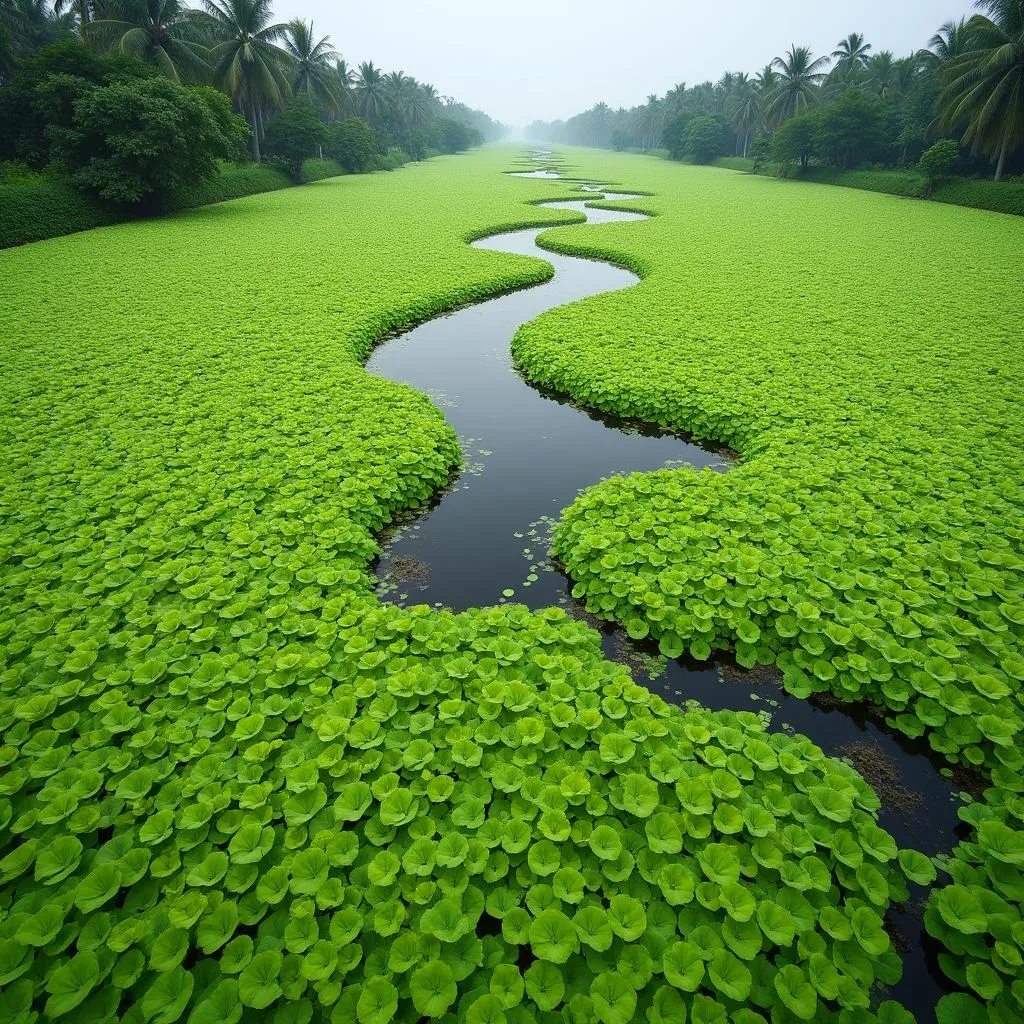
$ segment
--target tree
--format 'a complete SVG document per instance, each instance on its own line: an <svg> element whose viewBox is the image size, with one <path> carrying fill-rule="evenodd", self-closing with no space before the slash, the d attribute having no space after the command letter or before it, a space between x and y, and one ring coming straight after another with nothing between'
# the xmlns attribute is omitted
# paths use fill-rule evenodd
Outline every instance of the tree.
<svg viewBox="0 0 1024 1024"><path fill-rule="evenodd" d="M463 151L474 144L473 130L463 122L448 118L438 120L437 124L438 140L443 151L447 153L455 153Z"/></svg>
<svg viewBox="0 0 1024 1024"><path fill-rule="evenodd" d="M929 49L921 52L941 65L968 50L970 43L967 18L960 18L958 22L948 21L942 25L929 41Z"/></svg>
<svg viewBox="0 0 1024 1024"><path fill-rule="evenodd" d="M227 98L211 88L184 88L161 76L143 80L116 79L107 85L87 86L74 104L73 124L52 131L55 155L62 160L77 183L106 201L155 207L182 186L196 183L217 173L219 160L234 157L248 135L244 120L232 114Z"/></svg>
<svg viewBox="0 0 1024 1024"><path fill-rule="evenodd" d="M20 61L42 48L72 35L75 17L70 13L59 15L51 8L46 0L0 0L0 81L10 77Z"/></svg>
<svg viewBox="0 0 1024 1024"><path fill-rule="evenodd" d="M883 131L883 106L878 100L854 89L849 89L836 102L816 111L813 138L814 152L826 162L843 169L875 158L885 141Z"/></svg>
<svg viewBox="0 0 1024 1024"><path fill-rule="evenodd" d="M752 171L755 173L759 172L770 155L772 146L771 142L766 136L758 136L751 145L749 151L753 161Z"/></svg>
<svg viewBox="0 0 1024 1024"><path fill-rule="evenodd" d="M253 158L260 161L260 144L265 110L282 106L289 90L290 55L275 42L284 34L285 25L271 22L272 12L270 0L201 0L204 9L198 17L199 24L214 42L210 49L210 59L215 83L226 92L250 120Z"/></svg>
<svg viewBox="0 0 1024 1024"><path fill-rule="evenodd" d="M996 161L995 181L1002 180L1007 157L1024 139L1024 2L1020 0L977 0L976 6L987 14L973 16L966 27L970 38L969 49L951 59L938 70L944 87L938 98L940 126L954 130L966 123L963 141Z"/></svg>
<svg viewBox="0 0 1024 1024"><path fill-rule="evenodd" d="M827 57L814 58L810 48L793 45L784 58L776 56L771 66L779 72L778 82L766 98L766 118L776 124L781 124L789 118L801 113L817 100L817 90L824 79L828 61Z"/></svg>
<svg viewBox="0 0 1024 1024"><path fill-rule="evenodd" d="M661 144L668 150L671 157L675 159L682 159L686 151L686 133L687 125L694 115L689 111L683 111L668 119L661 133Z"/></svg>
<svg viewBox="0 0 1024 1024"><path fill-rule="evenodd" d="M867 64L867 80L872 91L883 99L890 98L896 88L897 72L897 63L892 52L887 50L874 54Z"/></svg>
<svg viewBox="0 0 1024 1024"><path fill-rule="evenodd" d="M872 47L865 41L865 37L859 33L850 33L846 38L840 41L831 55L835 63L834 70L858 71L864 68L868 62L868 54Z"/></svg>
<svg viewBox="0 0 1024 1024"><path fill-rule="evenodd" d="M381 120L387 106L387 100L381 72L370 62L363 62L358 67L355 82L355 90L358 110L362 117L373 127Z"/></svg>
<svg viewBox="0 0 1024 1024"><path fill-rule="evenodd" d="M375 131L362 118L352 117L335 123L328 130L325 147L329 156L338 161L348 173L361 173L370 170L380 150L380 140Z"/></svg>
<svg viewBox="0 0 1024 1024"><path fill-rule="evenodd" d="M738 73L735 78L732 91L726 102L726 114L730 117L737 135L743 138L742 156L746 157L750 133L757 129L760 123L760 113L759 98L756 83L745 73Z"/></svg>
<svg viewBox="0 0 1024 1024"><path fill-rule="evenodd" d="M814 136L817 123L816 114L804 114L787 120L776 132L772 142L772 157L786 169L799 162L801 169L805 169L814 151Z"/></svg>
<svg viewBox="0 0 1024 1024"><path fill-rule="evenodd" d="M694 163L707 164L716 157L722 155L725 149L725 140L721 122L711 116L699 116L691 119L687 125L684 134L684 151L692 157Z"/></svg>
<svg viewBox="0 0 1024 1024"><path fill-rule="evenodd" d="M329 35L316 41L312 23L294 19L285 25L282 37L282 47L289 55L292 61L291 88L294 95L304 95L312 101L318 101L329 110L340 109L342 87L334 62L337 55L330 43Z"/></svg>
<svg viewBox="0 0 1024 1024"><path fill-rule="evenodd" d="M617 128L612 132L611 141L612 148L620 152L625 150L629 147L630 141L629 134L621 128Z"/></svg>
<svg viewBox="0 0 1024 1024"><path fill-rule="evenodd" d="M161 72L174 81L199 81L208 76L211 70L207 60L207 48L203 45L193 14L181 0L111 0L106 16L88 23L86 37L95 41L106 51L132 55L155 65Z"/></svg>
<svg viewBox="0 0 1024 1024"><path fill-rule="evenodd" d="M928 194L931 195L938 181L947 176L959 157L960 148L958 143L951 139L940 139L921 155L918 164L920 170L926 175L928 183Z"/></svg>
<svg viewBox="0 0 1024 1024"><path fill-rule="evenodd" d="M0 160L18 160L38 169L50 161L49 128L70 126L73 115L73 101L79 97L83 88L90 85L106 84L116 78L148 78L158 74L156 69L134 58L117 55L101 57L74 37L44 48L22 62L10 82L0 89ZM47 84L55 77L77 83L78 89L62 89L66 99L54 106L54 96L47 94Z"/></svg>
<svg viewBox="0 0 1024 1024"><path fill-rule="evenodd" d="M283 162L293 182L301 185L303 166L306 159L317 154L327 137L326 128L307 97L295 97L284 110L269 120L265 132L265 143L268 154Z"/></svg>

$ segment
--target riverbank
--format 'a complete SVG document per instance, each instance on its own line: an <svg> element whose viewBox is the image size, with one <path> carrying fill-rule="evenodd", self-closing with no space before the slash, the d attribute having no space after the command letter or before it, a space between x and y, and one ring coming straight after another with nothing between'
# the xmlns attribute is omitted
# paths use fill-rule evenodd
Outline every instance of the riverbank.
<svg viewBox="0 0 1024 1024"><path fill-rule="evenodd" d="M995 181L954 177L946 179L936 187L931 196L927 196L927 179L915 170L854 170L846 171L821 167L811 167L785 180L810 182L846 187L911 198L930 199L936 202L1020 216L1024 216L1024 181ZM779 167L768 163L755 173L753 159L738 157L721 157L712 162L712 166L779 178Z"/></svg>
<svg viewBox="0 0 1024 1024"><path fill-rule="evenodd" d="M34 174L12 181L0 181L0 249L7 248L135 219L125 209L104 204L80 191L64 177L41 174ZM240 164L226 166L213 178L183 192L170 204L165 213L194 208L295 186L286 173L268 165ZM303 170L303 185L346 173L337 161L326 159L306 160Z"/></svg>

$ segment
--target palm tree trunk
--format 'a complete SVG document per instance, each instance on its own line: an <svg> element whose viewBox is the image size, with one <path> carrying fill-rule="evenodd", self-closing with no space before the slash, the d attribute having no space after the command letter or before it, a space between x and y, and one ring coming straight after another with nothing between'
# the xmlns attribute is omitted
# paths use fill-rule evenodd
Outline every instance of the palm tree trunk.
<svg viewBox="0 0 1024 1024"><path fill-rule="evenodd" d="M256 163L261 163L261 158L257 118L255 104L250 108L251 122L251 138L253 158Z"/></svg>
<svg viewBox="0 0 1024 1024"><path fill-rule="evenodd" d="M743 157L746 159L747 155L749 136L750 133L748 128L744 134Z"/></svg>
<svg viewBox="0 0 1024 1024"><path fill-rule="evenodd" d="M1008 137L1004 135L1004 139L1001 147L994 179L997 183L1002 180L1008 148Z"/></svg>

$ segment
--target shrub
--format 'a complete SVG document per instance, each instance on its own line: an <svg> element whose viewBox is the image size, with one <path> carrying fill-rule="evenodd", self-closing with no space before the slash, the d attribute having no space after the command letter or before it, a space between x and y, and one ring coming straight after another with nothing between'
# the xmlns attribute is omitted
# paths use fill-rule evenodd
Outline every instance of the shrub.
<svg viewBox="0 0 1024 1024"><path fill-rule="evenodd" d="M918 163L919 170L927 177L929 195L933 192L936 185L939 181L948 176L953 166L959 157L960 149L959 143L952 139L940 139L922 154Z"/></svg>
<svg viewBox="0 0 1024 1024"><path fill-rule="evenodd" d="M230 112L227 98L212 89L186 89L160 77L138 81L116 81L108 85L80 87L65 77L49 78L51 98L66 87L73 98L73 117L70 126L50 130L55 151L69 170L73 181L106 202L156 205L187 184L198 182L217 173L219 160L235 156L249 133L244 121Z"/></svg>
<svg viewBox="0 0 1024 1024"><path fill-rule="evenodd" d="M815 114L805 114L788 119L775 133L772 142L772 158L782 166L784 173L798 163L805 170L814 151L814 143L817 119Z"/></svg>
<svg viewBox="0 0 1024 1024"><path fill-rule="evenodd" d="M707 163L724 152L726 148L725 133L721 124L717 119L707 116L698 116L689 120L683 134L683 144L685 153L696 163L702 164Z"/></svg>
<svg viewBox="0 0 1024 1024"><path fill-rule="evenodd" d="M325 148L329 155L338 161L348 173L361 173L371 169L380 150L380 140L377 134L366 121L358 117L353 117L334 123L328 130Z"/></svg>
<svg viewBox="0 0 1024 1024"><path fill-rule="evenodd" d="M307 98L301 97L293 100L287 107L268 122L265 132L265 145L267 153L281 161L295 184L302 183L302 170L304 161L317 153L327 138L327 129Z"/></svg>
<svg viewBox="0 0 1024 1024"><path fill-rule="evenodd" d="M990 180L981 180L961 178L952 178L944 181L937 185L932 195L933 199L939 202L970 207L1020 216L1024 216L1024 182L1018 181L995 182Z"/></svg>

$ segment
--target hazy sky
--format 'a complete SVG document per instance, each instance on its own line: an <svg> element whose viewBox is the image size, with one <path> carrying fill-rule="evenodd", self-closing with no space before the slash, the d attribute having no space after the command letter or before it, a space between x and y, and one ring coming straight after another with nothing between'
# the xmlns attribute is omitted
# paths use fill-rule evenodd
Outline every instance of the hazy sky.
<svg viewBox="0 0 1024 1024"><path fill-rule="evenodd" d="M900 56L922 47L943 21L968 13L972 0L861 0L857 5L828 0L591 0L585 3L560 0L371 0L357 3L334 0L275 0L278 18L311 17L318 35L329 34L335 47L352 64L369 59L386 70L401 70L511 125L570 116L602 99L613 107L636 105L652 92L662 94L677 81L717 80L725 69L754 72L793 43L810 46L816 54L831 52L837 41L851 31L863 32L876 49L890 49Z"/></svg>

